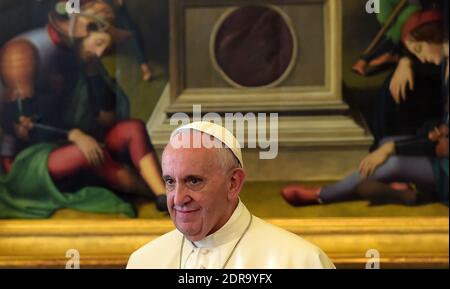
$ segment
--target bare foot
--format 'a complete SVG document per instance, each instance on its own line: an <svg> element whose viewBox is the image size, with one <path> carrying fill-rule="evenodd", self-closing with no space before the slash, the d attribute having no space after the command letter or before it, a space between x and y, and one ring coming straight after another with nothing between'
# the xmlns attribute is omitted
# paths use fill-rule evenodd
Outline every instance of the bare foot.
<svg viewBox="0 0 450 289"><path fill-rule="evenodd" d="M141 68L142 78L144 81L150 81L152 77L152 73L149 65L147 64L141 64Z"/></svg>

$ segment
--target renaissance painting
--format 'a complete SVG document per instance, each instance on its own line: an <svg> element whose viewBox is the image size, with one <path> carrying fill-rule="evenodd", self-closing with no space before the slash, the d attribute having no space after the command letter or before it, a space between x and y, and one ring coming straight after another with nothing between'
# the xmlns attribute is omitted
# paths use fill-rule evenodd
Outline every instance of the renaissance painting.
<svg viewBox="0 0 450 289"><path fill-rule="evenodd" d="M240 143L246 178L240 198L254 215L305 237L322 248L338 267L363 267L368 250L377 248L389 267L448 267L448 0L380 0L378 11L370 10L366 0L282 0L87 0L73 1L51 0L0 0L0 44L0 267L60 267L67 261L66 250L76 248L86 256L81 263L84 267L125 267L128 254L149 240L167 233L173 226L170 220L171 203L166 194L168 183L162 172L162 154L175 129L192 121L212 122L228 127ZM108 245L95 249L88 244L108 239ZM54 235L64 241L55 245Z"/></svg>

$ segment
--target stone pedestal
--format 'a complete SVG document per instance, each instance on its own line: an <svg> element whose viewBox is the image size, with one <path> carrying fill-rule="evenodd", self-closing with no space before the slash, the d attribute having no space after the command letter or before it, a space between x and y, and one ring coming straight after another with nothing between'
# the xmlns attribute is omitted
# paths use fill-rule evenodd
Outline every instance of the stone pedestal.
<svg viewBox="0 0 450 289"><path fill-rule="evenodd" d="M161 151L175 127L170 125L169 119L178 113L193 115L193 106L200 105L203 114L213 112L225 117L225 113L241 114L278 113L278 154L275 159L267 160L260 159L260 150L248 147L248 140L243 143L245 164L250 180L323 181L338 180L357 167L360 160L367 152L372 140L355 122L346 116L349 107L342 101L342 25L340 0L287 0L283 1L267 0L171 0L171 61L170 82L148 124L150 135L157 150ZM252 77L261 73L261 77Z"/></svg>

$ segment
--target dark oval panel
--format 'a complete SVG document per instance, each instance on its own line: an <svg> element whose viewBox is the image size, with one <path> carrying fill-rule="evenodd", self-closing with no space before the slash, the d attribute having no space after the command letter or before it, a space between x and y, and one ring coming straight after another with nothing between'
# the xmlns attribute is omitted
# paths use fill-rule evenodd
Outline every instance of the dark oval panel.
<svg viewBox="0 0 450 289"><path fill-rule="evenodd" d="M246 6L233 11L221 24L216 35L214 46L216 61L218 65L227 76L233 81L241 86L250 87L257 87L269 85L277 80L286 72L293 58L294 44L294 40L290 30L284 18L275 10L264 6Z"/></svg>

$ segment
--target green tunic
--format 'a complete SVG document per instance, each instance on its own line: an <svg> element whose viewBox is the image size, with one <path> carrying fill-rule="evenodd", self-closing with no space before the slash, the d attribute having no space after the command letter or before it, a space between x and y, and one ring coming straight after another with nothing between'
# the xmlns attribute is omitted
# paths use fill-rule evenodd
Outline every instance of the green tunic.
<svg viewBox="0 0 450 289"><path fill-rule="evenodd" d="M86 187L74 193L70 193L60 192L53 182L49 174L47 164L48 156L53 149L58 146L54 144L39 144L30 147L19 154L16 158L11 172L7 175L0 175L0 218L48 218L57 210L63 208L69 208L87 212L102 213L124 214L130 217L135 217L135 212L131 205L123 201L110 191L106 189L98 187Z"/></svg>

